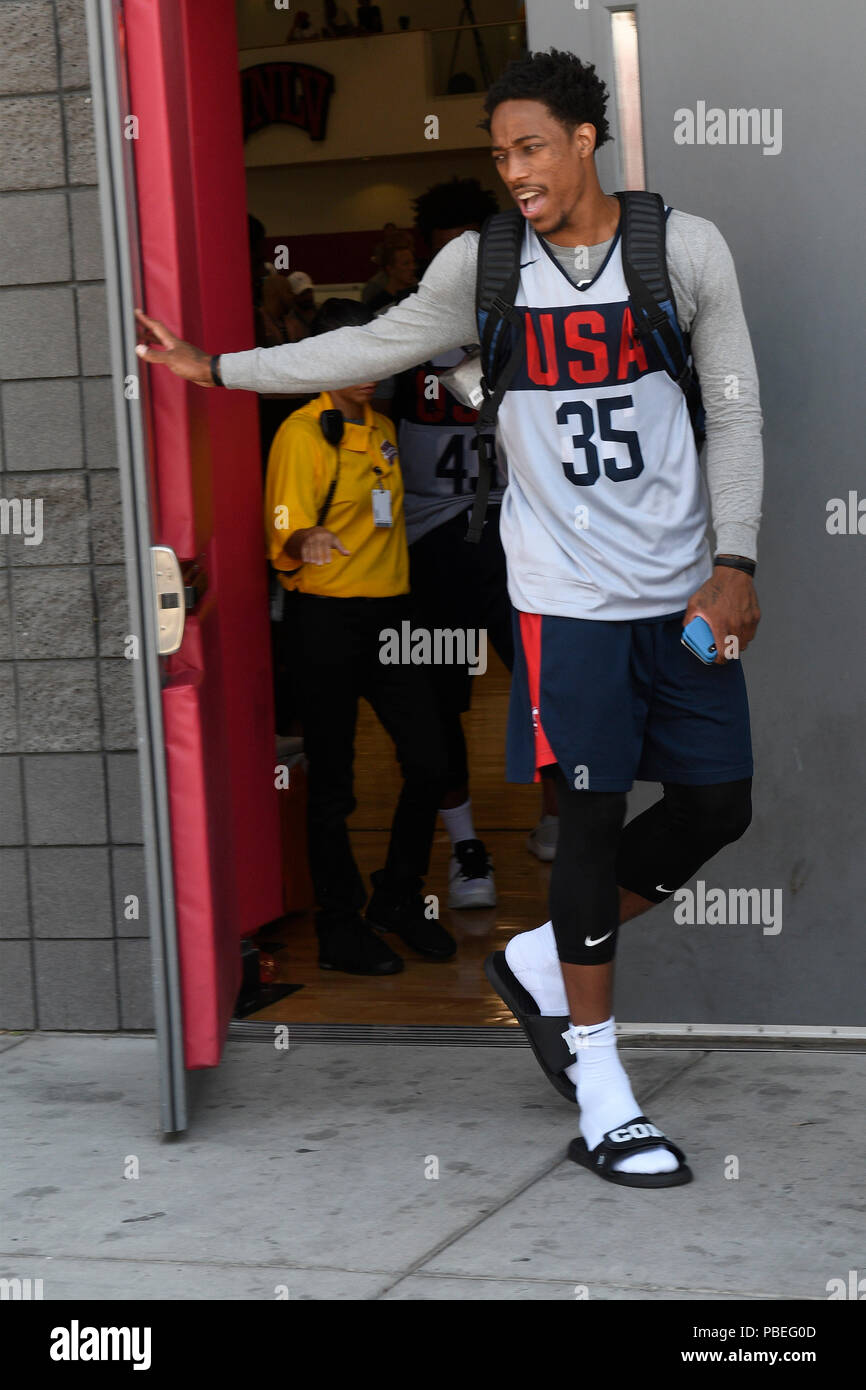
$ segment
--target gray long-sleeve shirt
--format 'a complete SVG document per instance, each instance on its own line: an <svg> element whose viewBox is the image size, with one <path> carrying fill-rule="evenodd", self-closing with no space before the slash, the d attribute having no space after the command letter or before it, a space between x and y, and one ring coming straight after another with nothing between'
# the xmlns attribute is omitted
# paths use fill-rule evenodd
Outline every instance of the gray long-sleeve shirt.
<svg viewBox="0 0 866 1390"><path fill-rule="evenodd" d="M695 366L700 377L706 414L705 470L717 551L757 558L763 467L760 406L756 369L732 257L718 228L707 220L674 210L667 221L667 258L679 322L690 333ZM478 342L474 309L478 233L469 231L448 243L435 257L415 292L367 325L346 327L296 343L221 355L221 377L227 387L264 393L315 392L383 378L446 351ZM609 243L590 248L589 275L606 254ZM548 244L561 263L574 262L574 249Z"/></svg>

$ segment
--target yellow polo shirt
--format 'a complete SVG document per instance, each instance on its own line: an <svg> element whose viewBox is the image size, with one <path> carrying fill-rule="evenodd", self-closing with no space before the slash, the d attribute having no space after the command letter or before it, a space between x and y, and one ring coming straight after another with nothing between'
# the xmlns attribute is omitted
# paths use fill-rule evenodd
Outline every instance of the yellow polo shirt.
<svg viewBox="0 0 866 1390"><path fill-rule="evenodd" d="M336 471L336 449L324 439L319 423L320 412L334 408L329 393L325 392L293 413L281 425L270 449L265 490L265 522L268 558L286 589L336 597L385 597L409 592L409 567L403 508L403 486L393 423L364 403L364 424L345 421L343 437L339 447L340 465L338 483L323 526L338 537L350 555L332 551L328 565L302 564L295 574L284 573L295 569L300 562L286 555L284 545L294 531L315 526L318 513ZM387 488L391 498L391 528L374 526L372 492L374 486Z"/></svg>

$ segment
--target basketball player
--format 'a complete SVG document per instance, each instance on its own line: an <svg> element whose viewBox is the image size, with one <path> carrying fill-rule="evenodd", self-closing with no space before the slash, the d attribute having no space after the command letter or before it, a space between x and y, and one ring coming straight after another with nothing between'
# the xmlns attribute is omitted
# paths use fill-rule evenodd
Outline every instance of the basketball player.
<svg viewBox="0 0 866 1390"><path fill-rule="evenodd" d="M756 371L731 255L715 224L673 209L667 220L667 261L679 324L689 334L706 410L705 486L684 394L631 328L621 254L619 201L599 185L594 154L609 139L605 87L590 64L555 49L516 60L492 86L485 101L495 167L526 220L518 304L527 336L526 360L498 414L510 474L500 524L519 639L509 727L508 769L511 780L536 779L540 767L554 767L561 820L551 883L551 922L511 940L493 977L525 1026L558 1018L568 1039L564 1061L538 1049L544 1070L580 1108L580 1132L568 1153L605 1180L628 1186L661 1187L687 1182L692 1177L682 1151L642 1114L617 1053L612 1000L613 966L619 924L663 901L750 824L752 759L746 690L739 658L755 634L760 615L753 582L762 482L761 420ZM300 343L211 357L142 316L153 345L139 347L140 355L202 385L261 391L305 391L383 377L478 338L474 306L478 234L467 230L436 255L415 293L367 326L346 328ZM704 665L680 643L683 627L698 613L708 621L719 651L714 664ZM624 827L626 794L635 778L662 783L663 797ZM575 525L577 506L585 507L589 524ZM715 533L715 551L706 542L710 519Z"/></svg>

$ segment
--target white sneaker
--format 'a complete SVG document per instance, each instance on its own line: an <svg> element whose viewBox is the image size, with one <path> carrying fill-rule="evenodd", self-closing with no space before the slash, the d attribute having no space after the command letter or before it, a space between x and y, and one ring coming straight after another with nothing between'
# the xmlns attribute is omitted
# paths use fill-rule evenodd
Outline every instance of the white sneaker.
<svg viewBox="0 0 866 1390"><path fill-rule="evenodd" d="M449 865L449 886L448 907L455 909L496 906L497 899L491 863L484 845L480 840L467 840L456 843Z"/></svg>
<svg viewBox="0 0 866 1390"><path fill-rule="evenodd" d="M552 862L556 854L558 835L559 818L555 815L543 815L528 836L526 842L527 849L539 859L545 862Z"/></svg>

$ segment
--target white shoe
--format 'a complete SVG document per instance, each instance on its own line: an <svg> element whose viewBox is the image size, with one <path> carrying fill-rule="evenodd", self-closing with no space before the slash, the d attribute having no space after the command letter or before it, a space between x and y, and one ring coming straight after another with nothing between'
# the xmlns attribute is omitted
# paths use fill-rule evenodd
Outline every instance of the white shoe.
<svg viewBox="0 0 866 1390"><path fill-rule="evenodd" d="M455 847L449 863L449 886L448 907L456 909L496 906L497 901L495 884L490 860L484 845L480 840L459 841Z"/></svg>
<svg viewBox="0 0 866 1390"><path fill-rule="evenodd" d="M528 836L526 842L527 849L539 859L545 862L552 862L556 854L558 835L559 818L555 815L543 815Z"/></svg>

